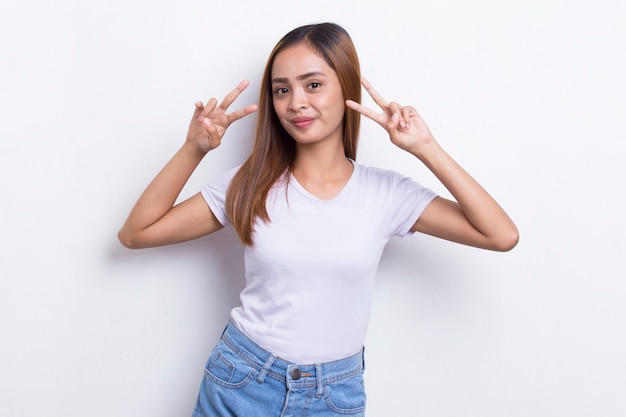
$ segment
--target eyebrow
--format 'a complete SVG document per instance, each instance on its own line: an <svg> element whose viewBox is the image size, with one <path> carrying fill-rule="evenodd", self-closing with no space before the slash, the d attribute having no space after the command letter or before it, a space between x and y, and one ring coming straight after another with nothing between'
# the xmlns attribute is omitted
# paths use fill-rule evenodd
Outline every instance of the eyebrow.
<svg viewBox="0 0 626 417"><path fill-rule="evenodd" d="M322 72L318 71L313 71L298 76L297 75L296 80L302 80L315 76L325 76L326 74ZM272 84L277 83L288 83L288 78L273 78L271 81Z"/></svg>

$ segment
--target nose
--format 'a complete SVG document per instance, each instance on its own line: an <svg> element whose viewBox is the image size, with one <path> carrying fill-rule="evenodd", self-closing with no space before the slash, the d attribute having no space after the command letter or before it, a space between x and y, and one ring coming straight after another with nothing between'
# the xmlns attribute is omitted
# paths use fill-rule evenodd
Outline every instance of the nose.
<svg viewBox="0 0 626 417"><path fill-rule="evenodd" d="M293 89L290 102L290 110L297 112L302 110L308 108L309 104L305 92L301 89Z"/></svg>

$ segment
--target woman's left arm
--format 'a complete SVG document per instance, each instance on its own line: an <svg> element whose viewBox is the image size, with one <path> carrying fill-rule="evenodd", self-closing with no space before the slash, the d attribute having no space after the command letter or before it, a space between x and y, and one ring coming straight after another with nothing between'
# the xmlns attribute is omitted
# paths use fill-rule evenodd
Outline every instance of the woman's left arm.
<svg viewBox="0 0 626 417"><path fill-rule="evenodd" d="M425 164L449 191L456 201L453 201L439 197L431 202L411 229L424 233L459 243L497 251L509 251L517 244L519 237L517 228L507 214L482 186L445 152L435 139L425 122L412 106L402 106L394 102L388 103L376 92L368 81L363 78L361 83L382 110L381 114L350 100L345 101L347 106L381 125L389 134L392 143L412 154Z"/></svg>

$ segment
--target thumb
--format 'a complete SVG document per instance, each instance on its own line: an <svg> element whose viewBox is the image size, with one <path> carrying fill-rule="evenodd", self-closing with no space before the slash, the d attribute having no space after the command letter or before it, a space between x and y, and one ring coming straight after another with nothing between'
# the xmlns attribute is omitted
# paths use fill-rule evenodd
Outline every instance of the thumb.
<svg viewBox="0 0 626 417"><path fill-rule="evenodd" d="M400 120L400 116L398 113L394 113L387 123L386 128L390 133L396 130L397 130L399 121Z"/></svg>

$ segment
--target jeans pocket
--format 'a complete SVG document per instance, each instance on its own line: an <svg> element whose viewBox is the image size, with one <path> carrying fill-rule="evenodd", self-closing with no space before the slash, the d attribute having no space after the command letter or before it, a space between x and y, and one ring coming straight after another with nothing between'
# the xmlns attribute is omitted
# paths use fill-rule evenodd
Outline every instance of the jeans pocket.
<svg viewBox="0 0 626 417"><path fill-rule="evenodd" d="M214 382L223 387L234 389L239 389L248 385L254 378L257 371L242 360L223 344L219 343L210 356L205 369L205 377L209 380Z"/></svg>
<svg viewBox="0 0 626 417"><path fill-rule="evenodd" d="M366 395L362 373L351 378L335 383L325 385L325 397L328 408L335 413L345 415L350 415L361 414L365 412L366 400Z"/></svg>

